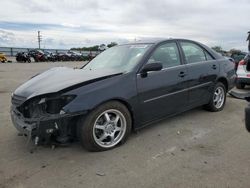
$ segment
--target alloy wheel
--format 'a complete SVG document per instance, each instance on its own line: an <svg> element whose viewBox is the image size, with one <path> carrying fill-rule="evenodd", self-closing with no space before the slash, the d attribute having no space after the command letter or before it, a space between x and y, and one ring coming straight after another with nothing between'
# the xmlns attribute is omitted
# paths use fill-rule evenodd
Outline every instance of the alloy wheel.
<svg viewBox="0 0 250 188"><path fill-rule="evenodd" d="M214 93L213 102L215 107L218 109L222 107L225 101L225 93L223 88L221 87L217 87Z"/></svg>
<svg viewBox="0 0 250 188"><path fill-rule="evenodd" d="M93 127L93 136L96 143L100 146L105 148L109 148L114 146L118 144L121 141L125 134L126 130L126 119L124 115L119 111L115 109L110 109L108 110L107 110L102 113L97 117Z"/></svg>

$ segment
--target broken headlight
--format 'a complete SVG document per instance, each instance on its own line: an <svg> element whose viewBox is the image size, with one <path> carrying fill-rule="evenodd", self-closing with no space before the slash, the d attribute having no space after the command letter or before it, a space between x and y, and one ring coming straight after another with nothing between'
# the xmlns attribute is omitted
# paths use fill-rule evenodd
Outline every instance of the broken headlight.
<svg viewBox="0 0 250 188"><path fill-rule="evenodd" d="M62 108L72 101L76 96L74 95L62 95L64 96L49 98L42 98L39 102L38 104L44 105L45 109L46 112L50 114L63 114L66 112L62 111Z"/></svg>

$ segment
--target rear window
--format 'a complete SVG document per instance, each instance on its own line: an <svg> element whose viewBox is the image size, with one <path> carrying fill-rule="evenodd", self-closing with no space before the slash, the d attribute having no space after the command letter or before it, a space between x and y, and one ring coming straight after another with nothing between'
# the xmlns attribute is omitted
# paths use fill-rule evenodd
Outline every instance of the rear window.
<svg viewBox="0 0 250 188"><path fill-rule="evenodd" d="M183 50L185 57L186 62L190 64L191 63L201 62L206 61L213 60L213 57L205 50L198 45L190 42L181 42L181 46Z"/></svg>

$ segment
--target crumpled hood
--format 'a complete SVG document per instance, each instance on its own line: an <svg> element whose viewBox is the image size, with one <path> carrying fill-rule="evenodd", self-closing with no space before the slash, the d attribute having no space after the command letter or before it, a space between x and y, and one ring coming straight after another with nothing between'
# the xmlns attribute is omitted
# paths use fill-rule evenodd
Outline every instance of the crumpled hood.
<svg viewBox="0 0 250 188"><path fill-rule="evenodd" d="M14 94L20 96L24 97L27 99L40 95L49 93L53 93L58 92L69 87L89 81L97 79L100 80L101 78L105 78L108 76L119 74L119 72L115 72L114 70L107 70L103 69L99 70L94 70L74 69L66 67L56 67L51 69L50 69L32 78L23 84L15 90Z"/></svg>

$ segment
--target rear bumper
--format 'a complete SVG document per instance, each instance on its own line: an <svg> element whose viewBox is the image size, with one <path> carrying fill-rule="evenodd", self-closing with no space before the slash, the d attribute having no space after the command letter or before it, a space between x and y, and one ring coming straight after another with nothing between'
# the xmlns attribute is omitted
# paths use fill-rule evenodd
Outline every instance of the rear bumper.
<svg viewBox="0 0 250 188"><path fill-rule="evenodd" d="M236 81L238 83L243 83L249 85L250 85L250 78L246 78L238 77Z"/></svg>

